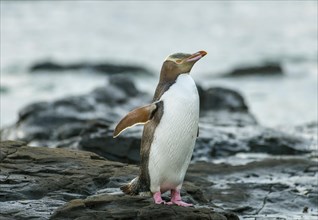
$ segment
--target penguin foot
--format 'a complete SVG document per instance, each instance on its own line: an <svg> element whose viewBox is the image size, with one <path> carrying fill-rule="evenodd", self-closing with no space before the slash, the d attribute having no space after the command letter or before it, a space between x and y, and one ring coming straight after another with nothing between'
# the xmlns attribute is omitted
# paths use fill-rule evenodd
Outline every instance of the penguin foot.
<svg viewBox="0 0 318 220"><path fill-rule="evenodd" d="M162 199L161 194L161 192L157 192L153 194L153 197L155 204L166 204L166 202Z"/></svg>
<svg viewBox="0 0 318 220"><path fill-rule="evenodd" d="M176 204L174 205L182 206L186 207L193 206L193 204L187 203L182 201L181 199L180 190L171 190L171 201L167 203L167 205L171 205Z"/></svg>

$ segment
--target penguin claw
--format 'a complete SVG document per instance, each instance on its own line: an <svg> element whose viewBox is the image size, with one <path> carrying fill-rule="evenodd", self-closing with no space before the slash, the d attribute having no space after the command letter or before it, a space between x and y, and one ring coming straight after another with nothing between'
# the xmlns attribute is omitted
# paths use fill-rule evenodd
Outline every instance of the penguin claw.
<svg viewBox="0 0 318 220"><path fill-rule="evenodd" d="M182 201L171 201L165 204L170 205L176 205L186 207L195 206L193 204L184 202Z"/></svg>
<svg viewBox="0 0 318 220"><path fill-rule="evenodd" d="M160 204L164 205L168 203L164 201L155 201L155 204L162 205Z"/></svg>

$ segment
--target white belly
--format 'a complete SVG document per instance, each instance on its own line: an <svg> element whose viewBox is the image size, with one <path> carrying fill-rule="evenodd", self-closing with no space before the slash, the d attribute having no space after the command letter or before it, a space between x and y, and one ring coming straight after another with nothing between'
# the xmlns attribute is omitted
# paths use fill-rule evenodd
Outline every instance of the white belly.
<svg viewBox="0 0 318 220"><path fill-rule="evenodd" d="M164 112L160 122L156 129L150 151L148 168L150 177L150 188L152 192L156 192L160 190L163 192L173 188L181 187L186 171L190 162L197 135L199 116L199 97L195 83L189 74L181 74L173 85L162 95L161 99L164 104Z"/></svg>

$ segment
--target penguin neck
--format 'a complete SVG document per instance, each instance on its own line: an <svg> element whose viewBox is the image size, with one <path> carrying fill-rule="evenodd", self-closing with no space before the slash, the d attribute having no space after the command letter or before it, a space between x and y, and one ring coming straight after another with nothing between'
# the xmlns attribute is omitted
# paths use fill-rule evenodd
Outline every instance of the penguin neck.
<svg viewBox="0 0 318 220"><path fill-rule="evenodd" d="M169 84L173 84L175 82L179 75L184 74L186 72L179 72L181 71L173 66L174 65L169 65L169 63L164 63L164 65L162 67L160 74L159 84L164 84L168 83ZM190 74L188 73L186 73L186 74Z"/></svg>
<svg viewBox="0 0 318 220"><path fill-rule="evenodd" d="M184 73L175 73L171 72L171 69L167 68L164 65L163 68L161 70L160 79L155 92L153 99L153 101L158 101L161 97L176 81L178 77L179 76Z"/></svg>

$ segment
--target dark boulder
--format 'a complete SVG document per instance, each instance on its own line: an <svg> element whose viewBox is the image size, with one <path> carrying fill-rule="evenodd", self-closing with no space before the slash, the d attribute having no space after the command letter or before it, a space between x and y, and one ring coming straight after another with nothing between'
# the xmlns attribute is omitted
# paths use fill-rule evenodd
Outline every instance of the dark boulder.
<svg viewBox="0 0 318 220"><path fill-rule="evenodd" d="M280 63L266 63L265 64L254 66L249 66L237 68L232 71L228 73L224 74L224 76L231 77L254 76L253 75L261 76L278 75L283 75L283 69Z"/></svg>
<svg viewBox="0 0 318 220"><path fill-rule="evenodd" d="M85 70L92 71L100 73L112 74L127 73L132 73L147 74L147 75L151 74L151 72L145 68L140 66L134 65L119 64L107 63L97 63L97 64L87 62L68 64L60 64L55 62L47 61L43 61L45 62L40 62L35 64L30 67L30 72L34 72L52 71L57 72L74 70L78 71L79 70Z"/></svg>
<svg viewBox="0 0 318 220"><path fill-rule="evenodd" d="M31 115L35 115L39 112L44 111L48 109L49 103L47 102L36 102L38 103L33 103L26 106L20 110L18 114L19 114L19 121L23 121L23 120Z"/></svg>
<svg viewBox="0 0 318 220"><path fill-rule="evenodd" d="M83 150L90 151L102 156L110 160L128 163L138 163L140 159L139 155L141 142L140 137L140 129L132 129L132 131L129 131L127 135L118 137L119 138L113 139L113 130L95 124L82 131L80 140L77 142L78 149ZM134 130L136 130L137 134L134 134Z"/></svg>
<svg viewBox="0 0 318 220"><path fill-rule="evenodd" d="M214 87L206 90L204 90L201 88L199 89L200 101L200 108L202 111L219 110L226 110L235 112L236 111L243 112L247 112L248 108L246 104L242 95L235 91L230 89L218 87Z"/></svg>
<svg viewBox="0 0 318 220"><path fill-rule="evenodd" d="M126 76L120 75L116 76L116 75L114 76L109 78L109 84L121 89L128 97L132 97L136 96L141 93L139 92L131 78L130 78Z"/></svg>

